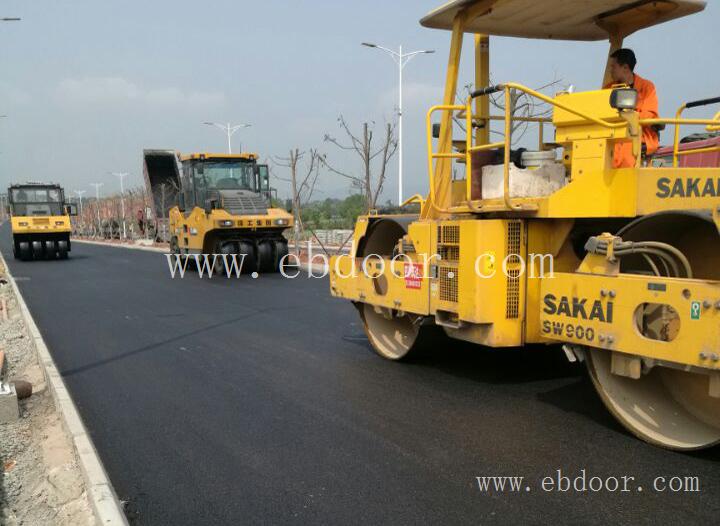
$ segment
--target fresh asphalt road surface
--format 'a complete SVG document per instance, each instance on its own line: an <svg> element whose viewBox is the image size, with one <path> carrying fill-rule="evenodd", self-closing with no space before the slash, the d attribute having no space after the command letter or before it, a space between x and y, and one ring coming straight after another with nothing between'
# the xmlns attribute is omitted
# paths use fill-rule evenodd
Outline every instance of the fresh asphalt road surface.
<svg viewBox="0 0 720 526"><path fill-rule="evenodd" d="M391 363L375 356L364 337L352 305L329 297L326 280L263 275L258 279L171 279L162 254L76 243L68 261L17 262L12 260L7 224L0 231L0 246L78 407L120 498L127 501L132 522L147 525L252 524L672 524L714 524L720 515L720 450L684 455L654 448L628 435L606 412L580 366L570 366L558 349L535 348L523 351L489 351L455 343L410 364ZM547 476L578 476L583 468L588 476L627 478L630 492L545 492L540 481ZM656 492L652 482L659 477L699 477L700 493ZM479 491L477 476L524 476L520 492Z"/></svg>

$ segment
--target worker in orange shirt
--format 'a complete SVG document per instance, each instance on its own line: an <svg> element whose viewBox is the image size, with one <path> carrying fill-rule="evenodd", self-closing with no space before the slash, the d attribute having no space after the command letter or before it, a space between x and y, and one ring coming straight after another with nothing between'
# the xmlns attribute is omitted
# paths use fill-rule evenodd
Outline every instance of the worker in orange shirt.
<svg viewBox="0 0 720 526"><path fill-rule="evenodd" d="M652 82L641 77L634 72L637 62L635 54L631 49L618 49L610 55L609 65L612 82L605 86L605 90L615 85L623 84L634 88L638 93L637 109L640 119L647 119L658 118L658 100L655 86ZM631 141L616 144L613 156L613 168L635 167L636 160L633 154ZM659 137L657 132L652 126L642 126L642 137L643 153L648 156L657 151L659 143Z"/></svg>

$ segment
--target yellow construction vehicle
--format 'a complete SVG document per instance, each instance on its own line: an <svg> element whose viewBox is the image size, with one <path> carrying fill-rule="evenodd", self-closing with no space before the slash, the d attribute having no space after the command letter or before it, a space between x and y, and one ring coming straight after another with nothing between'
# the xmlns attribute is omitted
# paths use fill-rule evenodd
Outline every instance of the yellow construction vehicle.
<svg viewBox="0 0 720 526"><path fill-rule="evenodd" d="M11 217L14 257L21 260L67 258L71 248L70 240L71 226L70 216L78 215L75 205L66 203L63 188L55 183L28 183L11 185L8 190L8 212Z"/></svg>
<svg viewBox="0 0 720 526"><path fill-rule="evenodd" d="M168 227L171 252L184 256L195 254L217 254L236 255L244 273L277 271L288 253L288 244L282 233L293 225L293 217L286 210L271 207L272 191L270 187L268 166L257 162L258 156L253 153L227 154L201 153L182 155L172 150L145 150L144 157L146 182L153 196L155 215L159 218L168 217Z"/></svg>
<svg viewBox="0 0 720 526"><path fill-rule="evenodd" d="M585 361L598 393L613 415L634 434L650 443L678 450L702 449L720 442L720 168L644 167L641 126L693 126L720 130L720 113L711 119L639 118L636 91L626 86L548 96L513 82L489 87L489 39L491 35L576 41L610 40L611 53L620 48L625 37L639 30L704 10L705 2L696 0L611 1L456 0L443 5L420 21L426 27L451 30L450 53L443 102L427 112L429 195L409 199L422 205L420 216L384 216L371 213L357 220L351 254L331 260L330 288L334 296L351 300L357 307L372 346L382 356L395 361L411 355L431 333L425 326L442 327L445 336L500 349L534 343L562 344L569 359ZM476 90L466 100L455 102L464 32L474 34ZM512 148L512 123L524 119L539 127L537 151L516 155ZM514 117L512 105L515 93L552 106L552 118ZM631 144L635 167L613 169L613 150ZM491 115L488 97L495 92L506 101L503 115ZM489 141L493 122L505 133L503 141ZM555 128L552 142L544 142L551 126Z"/></svg>

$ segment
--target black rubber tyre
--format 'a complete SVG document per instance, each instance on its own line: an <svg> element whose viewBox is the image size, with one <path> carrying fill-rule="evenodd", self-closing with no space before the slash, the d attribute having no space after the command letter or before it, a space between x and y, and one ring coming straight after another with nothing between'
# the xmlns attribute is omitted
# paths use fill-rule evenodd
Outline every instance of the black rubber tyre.
<svg viewBox="0 0 720 526"><path fill-rule="evenodd" d="M188 262L188 255L183 255L179 246L178 240L176 236L173 236L170 241L170 253L173 255L178 256L178 264L182 267L186 269L190 266L190 268L195 268L194 258L191 257Z"/></svg>
<svg viewBox="0 0 720 526"><path fill-rule="evenodd" d="M289 252L287 240L283 239L275 242L275 250L274 267L274 271L277 272L280 270L281 265L287 263L287 256Z"/></svg>
<svg viewBox="0 0 720 526"><path fill-rule="evenodd" d="M32 244L32 255L34 259L38 260L43 258L44 254L42 241L33 241Z"/></svg>
<svg viewBox="0 0 720 526"><path fill-rule="evenodd" d="M58 242L58 257L63 260L68 258L69 246L67 241L63 240L62 240Z"/></svg>
<svg viewBox="0 0 720 526"><path fill-rule="evenodd" d="M32 257L32 253L30 247L30 243L26 241L19 242L19 256L21 260L25 261L29 261Z"/></svg>
<svg viewBox="0 0 720 526"><path fill-rule="evenodd" d="M45 253L47 258L50 259L55 259L55 258L57 254L57 247L56 242L52 240L49 240L45 242Z"/></svg>
<svg viewBox="0 0 720 526"><path fill-rule="evenodd" d="M257 272L257 259L255 245L246 241L240 241L239 244L238 253L246 255L242 261L242 274L248 274L253 272Z"/></svg>
<svg viewBox="0 0 720 526"><path fill-rule="evenodd" d="M274 243L270 240L263 240L258 243L258 267L260 272L265 273L273 272L276 270L275 259L275 248Z"/></svg>
<svg viewBox="0 0 720 526"><path fill-rule="evenodd" d="M214 261L214 273L220 275L224 274L228 278L233 276L234 270L233 256L237 255L238 247L237 243L231 241L217 244L214 252L217 256ZM239 257L236 264L239 266Z"/></svg>

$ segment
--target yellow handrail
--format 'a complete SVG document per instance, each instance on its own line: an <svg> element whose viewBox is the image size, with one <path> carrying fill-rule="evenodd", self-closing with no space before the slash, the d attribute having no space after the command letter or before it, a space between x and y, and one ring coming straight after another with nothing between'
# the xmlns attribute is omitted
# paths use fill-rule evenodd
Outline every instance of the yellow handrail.
<svg viewBox="0 0 720 526"><path fill-rule="evenodd" d="M437 105L430 108L427 113L426 118L428 154L428 168L430 188L430 204L435 210L446 214L448 210L439 208L436 204L435 188L434 159L449 158L462 158L462 154L443 152L434 153L432 149L432 114L437 111L463 111L466 119L466 150L465 155L467 170L471 174L472 164L471 155L473 151L503 146L504 150L503 199L506 207L511 210L521 209L520 205L513 204L510 198L510 184L509 186L511 134L513 120L532 122L550 122L550 119L521 117L514 118L511 111L510 104L505 103L505 138L503 142L479 147L472 147L472 121L474 117L472 113L472 98L469 97L465 105ZM585 120L610 129L625 127L626 123L612 123L593 117L555 100L525 86L514 83L507 83L502 85L506 101L510 101L511 90L515 89L575 115ZM470 177L466 176L466 197L467 203L471 203L471 184ZM486 120L500 120L498 116L489 116ZM473 210L472 206L468 205L469 210Z"/></svg>
<svg viewBox="0 0 720 526"><path fill-rule="evenodd" d="M425 202L425 198L421 195L420 194L416 194L411 197L405 200L400 206L402 208L410 204L415 203L419 203L421 207L423 207Z"/></svg>
<svg viewBox="0 0 720 526"><path fill-rule="evenodd" d="M586 114L541 93L533 90L522 85L514 83L501 84L506 90L511 89L522 91L531 96L539 99L553 106L557 107L584 119L604 127L612 129L626 127L627 123L623 122L619 123L610 123L601 119L596 118Z"/></svg>
<svg viewBox="0 0 720 526"><path fill-rule="evenodd" d="M691 149L677 151L677 156L682 156L691 154L704 153L720 152L720 146L716 146L714 147L710 147Z"/></svg>
<svg viewBox="0 0 720 526"><path fill-rule="evenodd" d="M673 155L673 167L676 168L678 167L678 153L680 137L680 125L675 123L674 130ZM683 113L686 108L686 104L682 104L678 109L676 113L676 119L680 119Z"/></svg>
<svg viewBox="0 0 720 526"><path fill-rule="evenodd" d="M448 213L449 211L441 208L436 205L435 186L435 178L433 162L437 155L443 156L448 155L442 153L434 154L432 146L432 115L437 111L456 111L466 109L466 106L454 105L438 105L430 107L426 115L426 130L427 140L428 162L428 168L430 192L429 201L431 206L437 211L441 213Z"/></svg>
<svg viewBox="0 0 720 526"><path fill-rule="evenodd" d="M552 122L552 118L540 117L513 117L510 105L512 90L517 90L576 116L585 121L610 129L619 129L628 126L627 122L611 122L589 115L566 104L520 84L514 83L505 83L496 87L503 90L505 99L505 115L479 116L472 113L472 97L468 97L465 105L437 105L430 108L426 114L428 161L428 170L430 182L429 204L439 213L447 213L451 211L436 206L434 159L460 159L464 157L466 162L466 207L468 211L477 212L482 210L472 205L472 152L504 148L503 199L506 209L513 210L523 209L521 205L515 205L510 196L510 164L512 123L516 121L521 122L535 122L539 124L539 137L540 149L543 149L543 124ZM443 152L432 152L432 114L437 111L461 112L459 116L465 118L466 130L465 153ZM639 125L648 126L663 124L676 126L673 151L673 167L678 165L678 156L701 152L720 151L720 147L691 150L679 152L679 126L684 125L705 125L708 131L720 131L720 112L711 119L681 119L682 113L686 108L685 104L678 109L675 119L639 119ZM473 146L473 135L472 130L473 120L486 122L504 120L505 137L502 142ZM462 207L452 207L455 212Z"/></svg>
<svg viewBox="0 0 720 526"><path fill-rule="evenodd" d="M505 105L505 128L504 132L505 136L504 159L503 199L506 206L510 209L518 209L519 207L512 204L510 200L510 188L509 184L511 147L512 121L512 110L510 102L511 98L511 88L506 84L504 89Z"/></svg>
<svg viewBox="0 0 720 526"><path fill-rule="evenodd" d="M640 119L639 122L642 126L650 126L659 124L682 125L695 125L720 126L720 120L716 119L681 119L654 118L652 119Z"/></svg>
<svg viewBox="0 0 720 526"><path fill-rule="evenodd" d="M526 117L514 116L513 121L524 122L548 123L552 123L552 118L542 117ZM476 120L485 120L504 121L505 117L498 115L494 115L487 117L482 117L474 116L473 118Z"/></svg>
<svg viewBox="0 0 720 526"><path fill-rule="evenodd" d="M719 112L714 116L713 120L718 122L718 124L708 125L705 129L709 132L720 131L720 112Z"/></svg>
<svg viewBox="0 0 720 526"><path fill-rule="evenodd" d="M503 140L502 142L490 143L482 145L472 147L468 150L471 152L490 150L504 146L505 142Z"/></svg>
<svg viewBox="0 0 720 526"><path fill-rule="evenodd" d="M460 153L454 153L450 152L452 153L432 153L431 155L433 159L441 158L464 158L465 156L464 154Z"/></svg>
<svg viewBox="0 0 720 526"><path fill-rule="evenodd" d="M677 169L679 162L678 155L687 155L679 153L680 133L680 125L701 125L705 124L707 132L720 131L720 111L715 115L712 120L694 119L682 119L682 114L687 108L687 104L682 104L676 112L675 119L645 119L640 121L641 125L647 125L651 126L655 124L674 124L673 159L673 167Z"/></svg>

